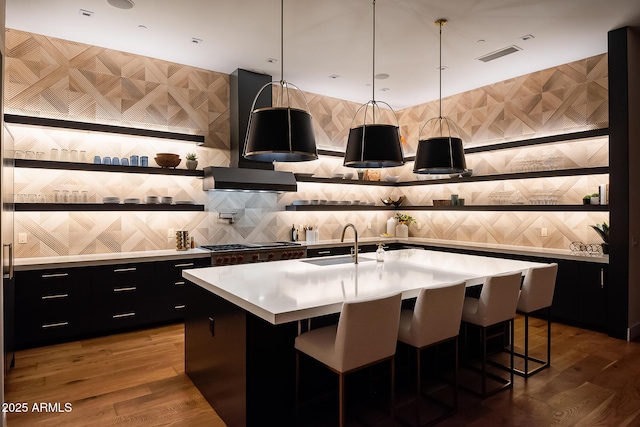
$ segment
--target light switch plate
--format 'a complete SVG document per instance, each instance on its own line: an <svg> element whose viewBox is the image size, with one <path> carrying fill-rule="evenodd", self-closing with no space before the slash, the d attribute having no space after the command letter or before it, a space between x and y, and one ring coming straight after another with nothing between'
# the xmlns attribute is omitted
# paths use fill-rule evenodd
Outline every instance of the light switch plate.
<svg viewBox="0 0 640 427"><path fill-rule="evenodd" d="M541 236L543 237L547 237L548 235L548 233L547 228L543 228L545 227L541 228Z"/></svg>
<svg viewBox="0 0 640 427"><path fill-rule="evenodd" d="M26 244L27 242L27 233L18 233L18 243L21 244Z"/></svg>

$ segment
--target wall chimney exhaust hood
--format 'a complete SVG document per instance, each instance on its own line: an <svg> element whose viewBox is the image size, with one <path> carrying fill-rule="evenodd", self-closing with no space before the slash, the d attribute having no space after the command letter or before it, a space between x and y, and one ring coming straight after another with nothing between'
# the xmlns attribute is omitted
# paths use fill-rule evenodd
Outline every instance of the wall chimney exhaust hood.
<svg viewBox="0 0 640 427"><path fill-rule="evenodd" d="M207 167L204 170L203 190L245 191L286 192L297 191L297 183L293 172L243 168Z"/></svg>

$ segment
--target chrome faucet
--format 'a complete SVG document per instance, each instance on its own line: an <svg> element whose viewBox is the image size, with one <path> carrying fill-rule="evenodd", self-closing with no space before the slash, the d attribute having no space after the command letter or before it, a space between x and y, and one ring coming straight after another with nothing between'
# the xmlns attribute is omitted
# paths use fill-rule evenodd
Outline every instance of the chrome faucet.
<svg viewBox="0 0 640 427"><path fill-rule="evenodd" d="M341 242L344 242L345 233L348 227L349 227L353 228L355 235L355 241L354 248L352 248L352 253L351 255L354 259L354 264L358 264L358 232L356 228L352 223L348 223L348 224L344 226L342 233Z"/></svg>

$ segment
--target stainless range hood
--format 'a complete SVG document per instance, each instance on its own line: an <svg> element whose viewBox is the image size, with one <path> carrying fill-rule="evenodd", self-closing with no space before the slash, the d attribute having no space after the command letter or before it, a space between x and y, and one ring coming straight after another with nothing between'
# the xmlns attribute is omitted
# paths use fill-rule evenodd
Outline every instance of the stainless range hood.
<svg viewBox="0 0 640 427"><path fill-rule="evenodd" d="M251 191L284 192L297 191L297 183L293 172L242 168L210 167L205 167L204 172L203 190Z"/></svg>

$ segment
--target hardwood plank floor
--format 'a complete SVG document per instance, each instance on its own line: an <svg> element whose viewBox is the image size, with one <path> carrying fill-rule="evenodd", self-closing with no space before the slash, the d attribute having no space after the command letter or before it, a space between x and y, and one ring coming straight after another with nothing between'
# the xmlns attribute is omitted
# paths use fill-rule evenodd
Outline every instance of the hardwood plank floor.
<svg viewBox="0 0 640 427"><path fill-rule="evenodd" d="M226 427L221 420L184 373L184 346L183 325L172 325L158 328L21 351L16 354L16 366L7 377L6 402L26 402L30 410L26 413L8 413L8 427L34 426L63 427L120 425L129 426L193 426ZM483 400L463 391L459 393L460 405L458 413L438 424L442 426L625 426L640 426L640 343L617 340L603 334L553 323L552 366L527 380L516 376L513 392L502 392ZM546 341L543 320L531 319L531 344L533 354L544 358ZM72 412L32 412L32 404L41 402L71 403ZM517 345L521 345L522 323L520 318L516 324Z"/></svg>
<svg viewBox="0 0 640 427"><path fill-rule="evenodd" d="M7 376L6 402L28 402L29 411L25 413L9 413L7 418L9 427L33 426L64 427L117 425L130 426L194 426L225 427L224 423L206 401L184 373L184 326L181 324L21 351L16 353L16 366ZM63 409L66 402L71 403L72 412L42 413L31 411L33 404L41 402L60 402Z"/></svg>

